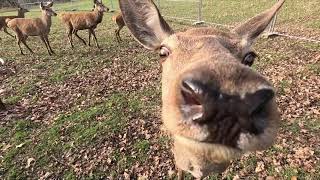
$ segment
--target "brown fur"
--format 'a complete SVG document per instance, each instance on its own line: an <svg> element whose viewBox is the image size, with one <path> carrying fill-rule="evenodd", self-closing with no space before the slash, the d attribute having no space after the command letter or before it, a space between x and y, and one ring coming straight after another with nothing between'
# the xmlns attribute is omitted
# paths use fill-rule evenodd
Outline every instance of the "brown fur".
<svg viewBox="0 0 320 180"><path fill-rule="evenodd" d="M115 31L116 38L119 43L121 40L120 33L121 29L125 26L125 23L122 17L122 13L120 12L115 15L113 16L112 17L113 22L117 24L118 27Z"/></svg>
<svg viewBox="0 0 320 180"><path fill-rule="evenodd" d="M102 21L103 17L103 13L109 10L102 3L102 2L94 0L95 6L95 8L90 12L86 12L66 13L62 13L59 15L62 22L65 25L70 43L72 48L74 47L73 44L72 34L73 34L86 45L86 44L85 40L80 37L77 33L79 30L83 30L88 29L89 33L89 41L88 45L90 46L91 35L93 35L94 39L95 39L96 45L99 49L99 47L94 29L95 30L96 29L98 24Z"/></svg>
<svg viewBox="0 0 320 180"><path fill-rule="evenodd" d="M51 16L56 16L56 14L51 8L53 4L54 3L50 3L46 6L44 6L41 2L40 8L42 13L42 17L40 18L26 19L28 18L16 18L12 20L10 20L7 24L9 28L13 30L16 34L18 46L19 46L21 54L24 54L21 47L21 42L25 45L30 52L33 53L33 52L30 48L26 43L28 36L40 36L41 39L45 45L48 51L49 55L51 55L54 53L51 47L48 39L48 35L49 35L52 22L51 21Z"/></svg>
<svg viewBox="0 0 320 180"><path fill-rule="evenodd" d="M136 40L149 49L158 51L162 59L162 119L165 126L172 136L174 141L173 151L178 172L178 179L184 179L182 170L190 173L195 177L199 179L208 175L212 172L221 172L225 170L231 160L246 152L267 149L274 141L276 136L280 118L272 86L262 75L241 63L252 51L251 46L257 37L262 33L284 2L281 0L270 9L258 15L231 31L222 31L211 28L193 28L184 32L175 33L161 16L152 0L119 0L123 18Z"/></svg>
<svg viewBox="0 0 320 180"><path fill-rule="evenodd" d="M7 30L7 22L8 22L13 19L18 18L23 18L25 17L25 13L30 11L27 11L29 10L23 8L19 8L18 11L18 15L14 16L0 16L0 30L3 29L3 31L12 37L14 37L14 36L10 34Z"/></svg>

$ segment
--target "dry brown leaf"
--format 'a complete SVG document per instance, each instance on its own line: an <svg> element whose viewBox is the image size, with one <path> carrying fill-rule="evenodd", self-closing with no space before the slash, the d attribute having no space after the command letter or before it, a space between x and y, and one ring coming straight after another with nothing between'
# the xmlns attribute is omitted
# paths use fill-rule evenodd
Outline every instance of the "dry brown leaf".
<svg viewBox="0 0 320 180"><path fill-rule="evenodd" d="M30 164L36 160L33 158L28 158L27 160L27 164L25 168L28 168L32 165Z"/></svg>

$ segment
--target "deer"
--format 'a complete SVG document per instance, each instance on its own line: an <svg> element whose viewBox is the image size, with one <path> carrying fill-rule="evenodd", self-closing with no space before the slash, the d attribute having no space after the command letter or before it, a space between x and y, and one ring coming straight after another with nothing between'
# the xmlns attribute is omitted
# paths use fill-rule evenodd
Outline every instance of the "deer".
<svg viewBox="0 0 320 180"><path fill-rule="evenodd" d="M7 26L11 29L16 33L17 41L21 54L24 55L24 54L21 47L21 42L25 45L28 50L33 54L34 53L31 49L27 44L26 41L29 35L30 36L40 36L40 37L42 41L45 45L48 51L49 55L55 54L51 47L48 37L52 23L52 16L57 16L57 14L52 10L53 2L49 2L46 6L41 1L40 5L40 9L43 15L39 18L27 19L29 18L17 18L10 20L7 21Z"/></svg>
<svg viewBox="0 0 320 180"><path fill-rule="evenodd" d="M110 11L109 10L102 2L102 0L94 0L94 7L93 11L88 12L66 13L62 13L59 15L62 22L65 26L67 31L69 41L72 48L74 48L72 36L73 33L80 41L82 41L84 45L87 45L84 39L83 39L76 33L80 30L83 30L88 29L89 35L89 40L88 45L91 46L90 41L91 41L91 37L93 34L97 48L100 48L97 39L96 35L94 30L96 29L98 24L102 22L104 12Z"/></svg>
<svg viewBox="0 0 320 180"><path fill-rule="evenodd" d="M120 12L115 15L113 16L112 17L113 22L117 24L118 28L115 31L115 35L118 42L118 43L121 42L120 32L121 30L125 25L124 21L122 17L122 13Z"/></svg>
<svg viewBox="0 0 320 180"><path fill-rule="evenodd" d="M178 179L183 179L186 171L198 180L212 173L221 173L230 165L230 161L247 152L267 149L275 142L280 121L280 115L276 101L276 95L273 85L262 75L250 67L253 56L252 44L266 28L286 0L280 0L271 8L230 30L219 30L212 27L195 27L182 32L174 32L162 16L152 0L118 0L124 21L135 39L148 50L159 52L162 68L161 82L162 86L162 122L173 142L172 150L176 167ZM249 64L244 63L249 59Z"/></svg>
<svg viewBox="0 0 320 180"><path fill-rule="evenodd" d="M25 13L29 12L28 10L23 8L19 6L18 7L18 15L16 16L0 16L0 30L3 29L3 31L7 34L12 37L15 37L7 31L7 27L6 20L8 19L12 20L10 19L19 18L23 18L25 17Z"/></svg>

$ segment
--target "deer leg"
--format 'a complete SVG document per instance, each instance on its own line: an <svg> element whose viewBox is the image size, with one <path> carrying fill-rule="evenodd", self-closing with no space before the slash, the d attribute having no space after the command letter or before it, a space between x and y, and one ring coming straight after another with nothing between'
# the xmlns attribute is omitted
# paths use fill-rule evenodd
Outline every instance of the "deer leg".
<svg viewBox="0 0 320 180"><path fill-rule="evenodd" d="M25 37L21 39L21 41L27 48L33 55L34 53L31 49L27 44L26 41L27 37Z"/></svg>
<svg viewBox="0 0 320 180"><path fill-rule="evenodd" d="M17 43L21 53L21 55L25 55L23 52L21 45L21 41L20 38L17 38Z"/></svg>
<svg viewBox="0 0 320 180"><path fill-rule="evenodd" d="M120 42L118 36L118 29L116 29L115 32L116 39L119 44Z"/></svg>
<svg viewBox="0 0 320 180"><path fill-rule="evenodd" d="M0 98L0 110L6 110L6 108L4 104Z"/></svg>
<svg viewBox="0 0 320 180"><path fill-rule="evenodd" d="M83 45L87 45L84 39L83 39L77 34L78 30L73 30L73 34L80 40L85 44Z"/></svg>
<svg viewBox="0 0 320 180"><path fill-rule="evenodd" d="M44 43L49 54L51 57L51 51L50 51L46 41L44 37L42 36L41 35L41 39L43 43Z"/></svg>
<svg viewBox="0 0 320 180"><path fill-rule="evenodd" d="M90 29L91 33L93 36L94 37L97 48L99 48L100 49L96 36L94 29Z"/></svg>
<svg viewBox="0 0 320 180"><path fill-rule="evenodd" d="M67 33L68 33L68 38L71 45L72 49L74 48L73 44L72 35L72 29L69 29Z"/></svg>
<svg viewBox="0 0 320 180"><path fill-rule="evenodd" d="M119 39L118 42L121 42L122 41L120 36L120 32L123 27L124 26L120 26L116 33L117 38Z"/></svg>
<svg viewBox="0 0 320 180"><path fill-rule="evenodd" d="M177 173L178 177L178 180L184 180L184 174L183 170L179 169L178 170L178 175Z"/></svg>
<svg viewBox="0 0 320 180"><path fill-rule="evenodd" d="M88 42L88 46L91 46L91 32L92 31L88 30L89 36Z"/></svg>
<svg viewBox="0 0 320 180"><path fill-rule="evenodd" d="M48 38L48 35L46 35L45 38L45 40L52 54L56 54L55 53L52 49Z"/></svg>
<svg viewBox="0 0 320 180"><path fill-rule="evenodd" d="M8 32L6 27L4 26L3 28L4 32L14 38L14 36Z"/></svg>

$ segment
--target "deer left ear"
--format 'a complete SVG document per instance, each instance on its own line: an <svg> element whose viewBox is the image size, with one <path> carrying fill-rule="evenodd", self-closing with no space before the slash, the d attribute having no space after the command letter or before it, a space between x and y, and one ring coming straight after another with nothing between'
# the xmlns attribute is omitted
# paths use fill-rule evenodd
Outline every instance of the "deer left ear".
<svg viewBox="0 0 320 180"><path fill-rule="evenodd" d="M273 18L282 6L284 4L285 0L279 0L273 7L256 16L244 23L232 30L237 34L240 35L244 41L245 41L247 46L251 46L256 38L265 30Z"/></svg>
<svg viewBox="0 0 320 180"><path fill-rule="evenodd" d="M122 14L123 19L126 25L131 32L135 39L146 48L151 50L155 50L159 48L163 40L173 34L173 31L161 15L158 9L152 0L119 0L119 4Z"/></svg>
<svg viewBox="0 0 320 180"><path fill-rule="evenodd" d="M44 9L44 7L43 2L40 2L40 9Z"/></svg>

